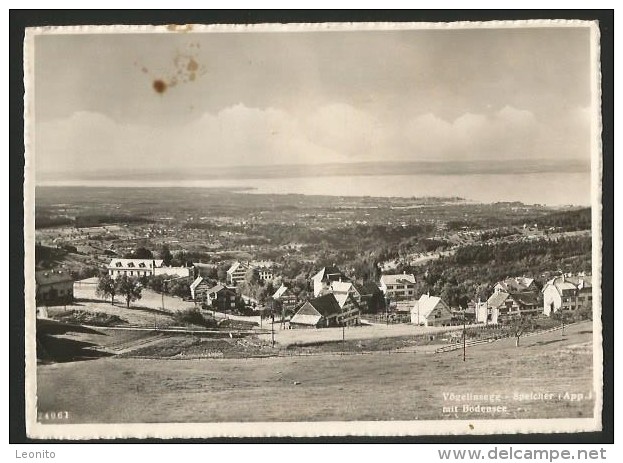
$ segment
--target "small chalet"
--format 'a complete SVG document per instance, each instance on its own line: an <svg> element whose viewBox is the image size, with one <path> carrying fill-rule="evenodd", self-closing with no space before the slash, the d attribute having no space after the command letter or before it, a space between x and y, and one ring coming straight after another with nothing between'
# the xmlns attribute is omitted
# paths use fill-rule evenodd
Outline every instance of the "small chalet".
<svg viewBox="0 0 623 463"><path fill-rule="evenodd" d="M528 292L518 293L509 293L502 291L497 291L492 294L486 302L484 310L478 310L478 321L488 323L501 323L513 317L526 315L533 316L537 314L539 309L538 304L538 297L533 293ZM487 317L483 320L483 312Z"/></svg>
<svg viewBox="0 0 623 463"><path fill-rule="evenodd" d="M419 325L430 326L446 326L451 325L453 320L452 316L452 312L446 303L439 297L423 294L415 304L411 310L411 323Z"/></svg>
<svg viewBox="0 0 623 463"><path fill-rule="evenodd" d="M298 300L297 296L292 289L282 284L272 296L273 301L278 301L281 305L282 310L293 310L296 306Z"/></svg>
<svg viewBox="0 0 623 463"><path fill-rule="evenodd" d="M333 327L341 325L341 317L343 314L343 310L333 294L329 293L305 302L290 320L290 328L310 328Z"/></svg>
<svg viewBox="0 0 623 463"><path fill-rule="evenodd" d="M216 310L223 312L234 310L236 306L237 296L236 292L221 284L218 284L205 291L205 294L203 299L203 303Z"/></svg>
<svg viewBox="0 0 623 463"><path fill-rule="evenodd" d="M196 301L203 301L206 299L206 295L207 291L212 287L208 280L205 279L201 276L199 276L191 283L190 288L191 298Z"/></svg>

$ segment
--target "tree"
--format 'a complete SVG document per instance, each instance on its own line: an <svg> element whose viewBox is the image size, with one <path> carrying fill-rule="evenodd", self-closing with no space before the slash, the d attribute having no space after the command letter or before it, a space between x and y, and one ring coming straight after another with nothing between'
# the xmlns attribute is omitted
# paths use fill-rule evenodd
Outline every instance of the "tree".
<svg viewBox="0 0 623 463"><path fill-rule="evenodd" d="M138 247L134 252L134 257L138 259L153 259L153 252L148 249L144 247Z"/></svg>
<svg viewBox="0 0 623 463"><path fill-rule="evenodd" d="M134 278L128 278L127 275L124 275L119 278L117 282L118 288L117 290L120 295L124 296L126 300L127 308L130 308L130 303L141 298L142 287L138 280Z"/></svg>
<svg viewBox="0 0 623 463"><path fill-rule="evenodd" d="M184 266L186 264L187 258L187 253L183 250L181 250L176 253L174 258L173 261L176 265L180 266Z"/></svg>
<svg viewBox="0 0 623 463"><path fill-rule="evenodd" d="M182 298L190 298L190 288L189 283L187 278L173 278L168 280L166 286L168 294Z"/></svg>
<svg viewBox="0 0 623 463"><path fill-rule="evenodd" d="M227 281L227 271L229 267L226 265L219 265L217 269L217 277L218 281L223 282Z"/></svg>
<svg viewBox="0 0 623 463"><path fill-rule="evenodd" d="M245 276L245 280L249 285L250 286L254 286L258 284L259 282L259 276L257 270L253 268L251 268L246 271Z"/></svg>
<svg viewBox="0 0 623 463"><path fill-rule="evenodd" d="M105 298L109 296L111 297L111 304L114 304L114 298L117 293L117 285L115 280L108 274L104 274L99 277L98 282L96 289L96 294L101 297Z"/></svg>
<svg viewBox="0 0 623 463"><path fill-rule="evenodd" d="M162 259L165 266L170 266L173 256L167 244L163 244L160 253L160 259Z"/></svg>
<svg viewBox="0 0 623 463"><path fill-rule="evenodd" d="M125 258L132 259L132 258L137 259L153 259L153 254L150 250L142 246L137 248L133 251L126 253L122 256Z"/></svg>
<svg viewBox="0 0 623 463"><path fill-rule="evenodd" d="M510 332L515 338L515 346L518 347L519 345L520 338L525 332L530 330L533 326L533 321L525 316L517 315L510 320Z"/></svg>

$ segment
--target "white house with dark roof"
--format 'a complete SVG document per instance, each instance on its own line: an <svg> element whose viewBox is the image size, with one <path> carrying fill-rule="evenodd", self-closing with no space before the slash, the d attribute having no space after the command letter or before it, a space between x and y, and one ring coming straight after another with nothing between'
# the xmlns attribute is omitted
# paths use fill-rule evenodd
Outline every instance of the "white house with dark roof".
<svg viewBox="0 0 623 463"><path fill-rule="evenodd" d="M116 278L125 275L129 277L136 277L151 276L155 274L155 269L163 266L163 260L159 259L133 259L113 258L108 266L108 272L111 277Z"/></svg>
<svg viewBox="0 0 623 463"><path fill-rule="evenodd" d="M481 323L490 324L497 324L519 316L535 316L538 312L538 295L530 291L518 292L508 292L500 290L492 293L485 303L478 303L476 310L476 321Z"/></svg>
<svg viewBox="0 0 623 463"><path fill-rule="evenodd" d="M549 280L544 286L542 290L543 296L543 313L548 316L562 309L564 311L574 311L580 309L587 309L592 308L592 280L591 275L562 275Z"/></svg>
<svg viewBox="0 0 623 463"><path fill-rule="evenodd" d="M419 325L432 326L442 326L451 325L452 321L452 312L448 305L439 297L435 296L431 296L427 294L423 294L415 304L411 310L411 323Z"/></svg>
<svg viewBox="0 0 623 463"><path fill-rule="evenodd" d="M190 277L192 268L188 267L168 267L163 265L163 260L159 259L135 259L113 258L108 266L108 273L113 279L124 275L130 277L148 277L156 275L168 275L178 277Z"/></svg>
<svg viewBox="0 0 623 463"><path fill-rule="evenodd" d="M412 299L415 294L415 276L411 274L402 273L404 274L394 274L382 275L380 279L380 288L386 297L393 301L405 299Z"/></svg>

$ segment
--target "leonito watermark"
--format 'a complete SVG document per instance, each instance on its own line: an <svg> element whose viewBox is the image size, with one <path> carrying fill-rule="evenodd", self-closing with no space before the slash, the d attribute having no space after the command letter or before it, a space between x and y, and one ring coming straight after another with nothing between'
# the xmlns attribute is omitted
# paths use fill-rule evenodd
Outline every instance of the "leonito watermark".
<svg viewBox="0 0 623 463"><path fill-rule="evenodd" d="M52 459L56 458L55 452L46 450L38 451L29 451L31 452L24 451L20 451L16 449L15 454L15 459Z"/></svg>

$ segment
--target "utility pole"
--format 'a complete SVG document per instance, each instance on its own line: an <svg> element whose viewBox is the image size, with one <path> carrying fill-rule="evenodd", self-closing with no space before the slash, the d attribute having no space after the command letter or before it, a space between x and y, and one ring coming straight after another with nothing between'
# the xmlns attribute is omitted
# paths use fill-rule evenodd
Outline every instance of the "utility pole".
<svg viewBox="0 0 623 463"><path fill-rule="evenodd" d="M465 363L466 359L466 308L464 308L463 311L463 360Z"/></svg>
<svg viewBox="0 0 623 463"><path fill-rule="evenodd" d="M561 336L565 337L565 333L564 314L564 308L561 307L560 311L561 317L561 326L562 324Z"/></svg>
<svg viewBox="0 0 623 463"><path fill-rule="evenodd" d="M274 349L275 341L274 334L275 336L274 327L274 308L272 304L271 305L271 338L272 346Z"/></svg>
<svg viewBox="0 0 623 463"><path fill-rule="evenodd" d="M346 352L345 351L345 322L344 307L341 308L342 314L342 321L341 319L342 327L342 353Z"/></svg>

